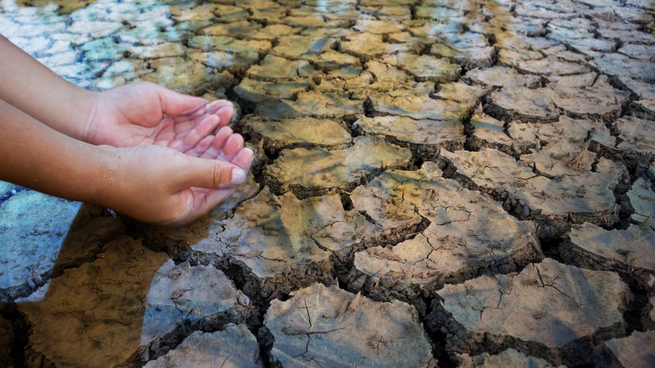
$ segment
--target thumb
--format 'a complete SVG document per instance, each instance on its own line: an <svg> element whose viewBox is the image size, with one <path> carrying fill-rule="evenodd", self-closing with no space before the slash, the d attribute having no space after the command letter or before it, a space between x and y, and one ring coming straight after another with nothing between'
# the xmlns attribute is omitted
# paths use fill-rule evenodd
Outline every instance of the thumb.
<svg viewBox="0 0 655 368"><path fill-rule="evenodd" d="M248 176L248 172L240 167L236 165L223 161L198 158L187 156L187 162L182 171L179 184L177 189L180 190L191 187L196 187L208 189L216 189L230 187L236 187L244 183Z"/></svg>
<svg viewBox="0 0 655 368"><path fill-rule="evenodd" d="M178 115L191 111L204 105L208 102L204 98L185 95L172 91L158 85L157 91L160 99L163 114Z"/></svg>

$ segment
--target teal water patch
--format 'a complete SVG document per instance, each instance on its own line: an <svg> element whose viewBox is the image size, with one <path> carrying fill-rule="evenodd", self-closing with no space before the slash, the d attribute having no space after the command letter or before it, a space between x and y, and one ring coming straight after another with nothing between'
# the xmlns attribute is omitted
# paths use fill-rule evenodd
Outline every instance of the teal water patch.
<svg viewBox="0 0 655 368"><path fill-rule="evenodd" d="M4 194L7 199L0 204L0 290L21 285L27 285L32 288L41 283L41 277L54 267L59 251L71 225L82 203L66 200L46 195L35 191L23 189L12 189L11 196Z"/></svg>

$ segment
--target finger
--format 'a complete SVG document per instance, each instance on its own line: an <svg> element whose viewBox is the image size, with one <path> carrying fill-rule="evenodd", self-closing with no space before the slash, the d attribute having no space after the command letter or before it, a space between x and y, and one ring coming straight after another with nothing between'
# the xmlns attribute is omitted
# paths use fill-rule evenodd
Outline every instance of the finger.
<svg viewBox="0 0 655 368"><path fill-rule="evenodd" d="M184 152L186 154L193 157L200 157L211 145L215 137L211 135L209 135L202 139L192 148Z"/></svg>
<svg viewBox="0 0 655 368"><path fill-rule="evenodd" d="M187 188L192 187L211 189L220 189L229 185L232 186L239 185L245 181L247 177L247 171L237 166L227 162L219 160L209 160L200 158L190 157L185 155L186 160L182 166L178 168L178 174L173 185L174 192Z"/></svg>
<svg viewBox="0 0 655 368"><path fill-rule="evenodd" d="M233 134L228 140L220 153L217 158L228 162L232 160L239 151L241 149L244 147L244 141L243 137L239 134Z"/></svg>
<svg viewBox="0 0 655 368"><path fill-rule="evenodd" d="M228 127L222 127L218 132L211 147L200 157L210 159L215 159L219 155L223 148L225 144L233 133L232 129Z"/></svg>
<svg viewBox="0 0 655 368"><path fill-rule="evenodd" d="M246 173L242 178L233 180L232 182L219 189L209 190L200 192L200 191L195 192L197 195L194 202L196 212L204 214L210 211L226 199L242 184L247 180L248 176L247 172L249 171L254 157L254 153L249 147L241 149L232 162L242 168Z"/></svg>
<svg viewBox="0 0 655 368"><path fill-rule="evenodd" d="M219 126L225 126L229 124L232 120L235 114L235 110L233 104L229 101L223 100L212 102L209 106L209 113L216 115L220 118L220 122Z"/></svg>
<svg viewBox="0 0 655 368"><path fill-rule="evenodd" d="M173 122L175 131L178 134L187 132L194 128L200 123L206 119L206 118L211 115L205 112L204 113L192 118L188 116L184 115L176 116L172 117Z"/></svg>
<svg viewBox="0 0 655 368"><path fill-rule="evenodd" d="M237 188L233 186L232 188L224 189L209 190L201 195L199 192L196 198L194 198L194 210L197 214L201 214L198 217L210 212L212 210L218 205L223 202L232 195Z"/></svg>
<svg viewBox="0 0 655 368"><path fill-rule="evenodd" d="M253 161L254 156L254 152L249 148L241 148L237 154L234 157L231 163L241 168L246 174L238 178L233 171L233 176L232 180L228 183L222 186L221 189L234 188L238 187L246 181L248 177L248 173ZM221 161L218 157L215 161Z"/></svg>
<svg viewBox="0 0 655 368"><path fill-rule="evenodd" d="M160 86L156 86L160 101L163 114L174 115L179 115L200 108L206 104L206 100L202 98L182 94L172 91Z"/></svg>
<svg viewBox="0 0 655 368"><path fill-rule="evenodd" d="M220 125L218 126L227 126L232 120L235 114L235 110L233 106L225 106L216 112L216 115L219 116L220 120Z"/></svg>
<svg viewBox="0 0 655 368"><path fill-rule="evenodd" d="M183 142L186 147L192 147L196 145L199 141L211 133L219 123L219 118L214 115L210 115L194 128L183 137Z"/></svg>
<svg viewBox="0 0 655 368"><path fill-rule="evenodd" d="M232 163L240 167L244 170L249 170L252 164L254 157L254 152L252 149L245 147L240 150L230 163Z"/></svg>

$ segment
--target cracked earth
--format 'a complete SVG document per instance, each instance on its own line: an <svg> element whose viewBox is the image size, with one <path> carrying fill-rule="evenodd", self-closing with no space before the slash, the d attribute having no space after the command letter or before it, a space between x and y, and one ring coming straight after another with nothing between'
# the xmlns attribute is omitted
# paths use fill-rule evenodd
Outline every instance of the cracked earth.
<svg viewBox="0 0 655 368"><path fill-rule="evenodd" d="M56 198L0 181L0 367L465 367L655 367L655 49L655 3L645 0L465 0L208 0L97 0L1 0L0 33L68 81L97 91L143 79L186 94L233 101L238 111L231 125L257 153L251 177L236 193L207 216L183 228L165 228L139 223L106 209Z"/></svg>

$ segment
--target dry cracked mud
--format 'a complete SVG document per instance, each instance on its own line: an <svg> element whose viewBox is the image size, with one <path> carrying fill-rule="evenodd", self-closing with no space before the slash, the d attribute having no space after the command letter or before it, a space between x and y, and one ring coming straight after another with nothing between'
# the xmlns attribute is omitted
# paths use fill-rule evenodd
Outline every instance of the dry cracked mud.
<svg viewBox="0 0 655 368"><path fill-rule="evenodd" d="M593 354L593 339L597 336L604 338L621 336L626 332L622 313L629 299L629 290L616 273L583 269L563 264L546 257L542 262L530 264L519 273L487 275L455 285L447 285L436 293L441 298L431 316L433 326L438 327L447 334L447 344L462 353L477 354L488 349L501 349L502 345L519 348L554 365L573 365ZM579 279L584 279L585 283L578 283Z"/></svg>
<svg viewBox="0 0 655 368"><path fill-rule="evenodd" d="M270 353L271 361L285 367L299 367L315 364L320 366L341 367L353 366L370 367L426 367L433 359L430 346L425 333L418 321L418 314L412 306L399 301L387 303L374 301L360 294L354 295L335 286L327 287L321 284L314 284L309 287L294 292L288 301L273 301L264 319L264 325L274 340Z"/></svg>
<svg viewBox="0 0 655 368"><path fill-rule="evenodd" d="M374 221L386 227L405 227L422 219L429 220L429 226L414 238L391 247L373 246L356 254L354 264L356 271L350 277L359 278L362 274L367 277L366 290L379 297L393 295L413 299L443 287L444 283L458 283L484 272L511 272L543 257L535 232L534 223L517 220L502 209L503 205L480 193L463 188L455 181L441 177L441 172L436 166L426 163L419 172L401 171L388 171L367 185L356 189L352 195L354 207L365 212Z"/></svg>
<svg viewBox="0 0 655 368"><path fill-rule="evenodd" d="M166 228L139 223L107 209L59 199L0 181L0 367L42 367L235 366L246 367L345 366L478 367L651 367L655 325L655 56L655 5L651 0L527 1L497 0L267 0L157 1L1 0L0 33L63 78L80 87L101 91L142 79L209 100L230 99L238 111L230 126L258 153L251 177L236 193L203 218L183 228Z"/></svg>

